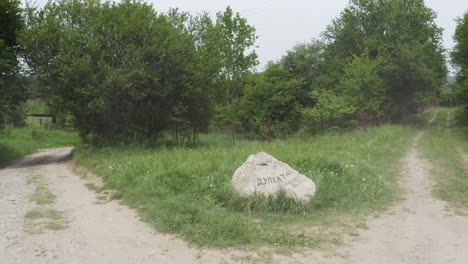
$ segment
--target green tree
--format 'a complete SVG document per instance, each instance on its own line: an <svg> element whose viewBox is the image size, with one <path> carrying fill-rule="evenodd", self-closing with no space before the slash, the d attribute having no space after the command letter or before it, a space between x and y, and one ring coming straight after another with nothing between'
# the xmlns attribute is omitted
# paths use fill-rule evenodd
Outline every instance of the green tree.
<svg viewBox="0 0 468 264"><path fill-rule="evenodd" d="M461 18L457 19L457 25L454 37L455 46L451 54L452 62L457 68L456 89L457 94L459 94L460 98L463 103L468 103L468 10Z"/></svg>
<svg viewBox="0 0 468 264"><path fill-rule="evenodd" d="M313 107L307 107L302 109L302 113L304 117L304 129L309 132L316 133L320 130L320 134L325 132L323 131L331 126L336 127L334 126L344 127L348 124L343 121L355 112L355 108L351 104L350 98L343 95L338 95L334 92L326 89L317 89L312 91L310 95L314 99L315 103Z"/></svg>
<svg viewBox="0 0 468 264"><path fill-rule="evenodd" d="M28 20L28 28L24 35L23 42L26 53L26 60L34 75L44 83L47 90L64 109L72 113L77 127L83 138L105 140L126 139L139 140L154 140L164 129L168 129L172 126L195 126L194 122L204 105L202 101L207 97L194 80L193 73L197 66L191 62L196 50L192 38L179 26L178 17L174 15L158 15L151 6L140 2L126 1L119 3L88 1L61 1L48 3L43 10L31 11Z"/></svg>
<svg viewBox="0 0 468 264"><path fill-rule="evenodd" d="M304 82L302 78L295 78L278 63L270 63L264 73L252 75L250 80L245 86L244 95L236 100L232 106L235 110L238 116L237 117L244 130L254 132L264 137L268 137L269 127L271 128L272 136L284 136L293 133L299 129L302 119L301 106Z"/></svg>
<svg viewBox="0 0 468 264"><path fill-rule="evenodd" d="M317 89L316 84L316 80L321 74L321 65L323 61L324 44L319 41L313 41L311 42L297 45L277 62L268 64L265 71L259 74L250 75L244 83L244 92L242 96L234 101L231 112L236 111L236 122L241 126L244 131L254 132L264 137L273 136L284 136L292 134L299 130L304 123L304 118L309 119L311 111L305 111L306 108L311 109L316 103L315 99L311 95L311 91ZM270 128L272 135L268 135Z"/></svg>
<svg viewBox="0 0 468 264"><path fill-rule="evenodd" d="M224 90L225 95L224 97L227 105L231 104L234 99L242 94L240 83L243 76L249 72L252 68L258 64L257 56L253 48L257 38L255 34L255 28L249 25L246 19L241 17L238 13L234 14L233 10L228 6L225 11L217 14L216 22L211 35L212 44L211 51L221 59L220 63L221 69L219 76L219 84ZM219 98L223 98L220 93Z"/></svg>
<svg viewBox="0 0 468 264"><path fill-rule="evenodd" d="M346 66L344 77L341 81L340 86L343 96L349 100L349 104L357 115L364 129L367 129L369 119L380 119L383 114L384 101L386 100L386 88L383 81L379 75L379 68L383 61L380 57L373 60L370 59L367 53L361 56L355 56L350 64Z"/></svg>
<svg viewBox="0 0 468 264"><path fill-rule="evenodd" d="M314 85L314 82L318 76L322 73L321 66L323 62L324 53L325 47L324 43L318 40L314 40L309 43L305 43L296 45L292 50L289 50L285 56L281 58L280 63L281 67L297 78L303 78L305 87L310 88Z"/></svg>
<svg viewBox="0 0 468 264"><path fill-rule="evenodd" d="M17 37L19 32L23 26L23 21L21 17L21 10L19 6L19 1L15 0L1 0L0 3L0 127L3 126L7 112L12 111L17 104L24 99L24 92L18 80L19 70L17 55Z"/></svg>
<svg viewBox="0 0 468 264"><path fill-rule="evenodd" d="M315 123L315 126L309 124L310 127L317 129L317 125L320 121L321 126L341 126L352 125L354 122L345 122L355 119L359 120L364 129L367 129L369 120L375 119L379 119L383 113L383 108L386 90L383 82L378 73L379 67L383 62L381 58L373 60L369 58L368 54L365 53L361 56L354 56L353 60L349 64L345 66L342 78L334 89L330 89L326 87L319 87L311 91L311 96L315 102L313 107L304 108L303 112L306 123Z"/></svg>
<svg viewBox="0 0 468 264"><path fill-rule="evenodd" d="M327 45L327 76L339 76L344 73L345 66L353 60L354 55L362 54L367 51L371 60L380 57L385 61L379 67L379 75L385 83L392 107L385 109L387 115L398 113L404 116L410 107L416 100L434 95L445 82L447 72L442 45L442 29L435 24L436 13L426 6L423 0L351 0L349 6L343 11L341 16L332 23L324 34ZM339 87L340 78L327 78L325 84L330 87Z"/></svg>
<svg viewBox="0 0 468 264"><path fill-rule="evenodd" d="M256 57L254 52L247 53L255 30L239 15L234 16L229 8L223 14L219 14L215 24L207 14L196 16L174 10L164 13L157 14L152 6L139 1L124 0L120 2L84 0L59 0L49 2L40 10L28 9L27 26L22 38L26 62L30 69L30 74L41 84L42 94L47 94L54 110L62 107L62 111L73 113L75 125L84 139L103 141L112 140L127 140L143 142L153 142L165 131L171 131L178 142L196 141L198 132L207 129L212 112L220 97L219 92L223 85L238 79L249 70Z"/></svg>

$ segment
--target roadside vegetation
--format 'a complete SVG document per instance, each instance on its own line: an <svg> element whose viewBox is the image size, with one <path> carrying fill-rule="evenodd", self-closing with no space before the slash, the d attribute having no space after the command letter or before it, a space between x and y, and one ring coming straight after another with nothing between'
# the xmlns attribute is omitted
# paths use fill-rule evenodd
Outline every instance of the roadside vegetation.
<svg viewBox="0 0 468 264"><path fill-rule="evenodd" d="M15 128L11 126L0 132L0 167L6 166L13 161L21 158L26 155L34 153L39 149L48 148L70 146L76 145L80 140L77 133L58 130L44 130L38 127L32 128Z"/></svg>
<svg viewBox="0 0 468 264"><path fill-rule="evenodd" d="M105 179L105 187L117 190L113 197L122 199L129 205L138 209L144 220L152 224L159 230L179 234L193 243L220 246L256 245L314 246L338 242L342 234L355 231L355 227L361 224L359 217L387 206L398 197L399 190L395 183L398 176L399 161L416 130L410 127L388 125L369 129L368 133L354 132L334 136L295 138L274 141L270 144L259 141L240 141L231 147L229 139L210 135L200 137L201 146L194 148L172 148L154 149L131 147L97 149L81 147L74 153L78 165L84 165ZM250 154L265 150L314 180L318 189L317 195L311 203L301 206L283 197L281 201L271 202L267 199L249 198L240 198L230 186L230 177Z"/></svg>
<svg viewBox="0 0 468 264"><path fill-rule="evenodd" d="M426 158L431 159L433 175L437 183L434 192L436 196L450 203L454 209L468 208L468 198L467 194L468 188L468 124L466 108L459 107L457 108L438 108L431 111L439 111L438 115L421 140L421 147Z"/></svg>
<svg viewBox="0 0 468 264"><path fill-rule="evenodd" d="M418 126L423 127L429 112L409 119L407 126L399 125L411 115L439 103L446 103L452 94L446 88L447 74L441 29L436 23L436 13L421 0L400 0L378 1L350 0L348 5L326 28L320 38L292 47L280 60L269 62L263 71L257 71L256 30L248 21L229 7L213 15L208 13L192 14L174 10L158 12L156 7L142 1L49 0L41 8L27 5L22 9L18 0L5 0L0 6L0 57L0 166L44 147L79 145L74 156L77 162L103 178L107 189L112 189L113 196L138 209L144 219L160 230L179 234L193 243L220 246L254 245L310 246L338 242L342 233L353 234L356 226L363 226L359 218L386 207L398 198L397 176L399 162ZM315 198L310 204L300 204L284 196L240 198L230 187L230 176L249 156L260 151L266 151L314 180L319 188ZM452 59L458 71L455 87L460 101L465 98L467 69L466 16L459 19ZM26 129L12 128L25 125L26 116L44 116L62 121L61 126L78 132L45 131L33 125ZM429 130L445 144L437 125ZM428 146L442 152L444 147ZM90 188L102 189L89 183Z"/></svg>

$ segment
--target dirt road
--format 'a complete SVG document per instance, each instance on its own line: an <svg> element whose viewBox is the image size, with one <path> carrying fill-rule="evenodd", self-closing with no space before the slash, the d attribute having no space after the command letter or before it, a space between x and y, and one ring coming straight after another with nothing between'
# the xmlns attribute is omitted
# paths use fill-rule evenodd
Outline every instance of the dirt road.
<svg viewBox="0 0 468 264"><path fill-rule="evenodd" d="M405 166L405 175L402 179L402 183L406 190L405 200L393 208L385 215L369 221L369 229L361 233L363 241L347 248L339 250L341 256L345 256L344 261L334 260L330 263L360 263L364 264L371 263L405 263L420 264L468 263L468 217L455 215L448 211L446 203L432 197L431 192L433 182L429 177L430 168L431 164L421 158L415 149L421 137L421 132L415 139L411 150L404 160Z"/></svg>
<svg viewBox="0 0 468 264"><path fill-rule="evenodd" d="M67 148L44 151L26 158L13 166L0 171L0 264L67 263L117 263L289 263L317 263L330 264L358 263L367 264L384 263L393 264L400 263L425 264L468 263L468 216L454 215L447 210L445 203L432 197L431 190L433 182L430 175L431 164L422 158L417 150L423 131L414 140L409 152L403 161L401 184L405 192L404 199L378 218L368 219L368 229L361 232L359 240L330 252L318 251L309 251L288 256L276 255L265 255L249 252L234 250L202 249L191 247L181 240L172 236L159 234L150 227L140 221L134 211L116 202L100 203L96 193L87 189L84 181L70 171L68 162L64 161L72 149ZM40 234L31 234L26 232L24 214L38 206L28 199L34 190L27 178L34 175L42 177L48 184L51 192L57 196L56 202L48 206L63 212L66 228L54 231L46 230Z"/></svg>
<svg viewBox="0 0 468 264"><path fill-rule="evenodd" d="M30 156L11 167L0 171L0 264L39 264L43 263L78 264L86 263L93 264L108 264L179 263L215 263L230 262L232 258L229 252L217 250L203 250L190 247L184 242L171 236L156 233L152 228L138 220L134 211L113 201L106 203L100 203L96 193L87 189L84 181L70 171L69 164L63 161L70 153L70 148L43 151L37 154ZM38 206L28 200L33 191L33 187L27 183L28 176L42 176L48 184L51 192L57 196L55 203L47 206L64 212L66 229L60 230L45 230L40 234L30 234L26 232L24 225L24 214Z"/></svg>

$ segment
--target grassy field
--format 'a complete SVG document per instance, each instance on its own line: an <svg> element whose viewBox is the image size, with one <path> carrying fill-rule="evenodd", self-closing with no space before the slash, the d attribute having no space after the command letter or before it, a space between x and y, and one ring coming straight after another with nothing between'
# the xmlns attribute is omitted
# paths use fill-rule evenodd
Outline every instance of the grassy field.
<svg viewBox="0 0 468 264"><path fill-rule="evenodd" d="M376 210L384 208L399 197L399 190L396 186L399 162L417 129L410 127L389 125L370 129L368 133L355 132L342 135L278 140L271 144L254 141L238 141L235 146L229 146L229 139L222 136L208 135L201 137L202 146L195 148L172 148L154 149L131 147L97 149L81 146L75 152L75 158L78 166L83 165L104 178L107 188L117 190L114 196L122 199L127 204L137 209L144 220L152 224L160 231L179 234L185 239L199 245L224 246L261 246L265 245L292 246L320 246L329 243L337 243L344 232L353 235L357 227L365 227L361 218ZM314 180L318 189L315 199L307 205L300 205L284 197L273 199L239 197L230 187L230 176L250 155L260 151L266 151Z"/></svg>
<svg viewBox="0 0 468 264"><path fill-rule="evenodd" d="M422 150L426 158L430 159L433 165L432 170L437 182L437 184L434 192L437 197L449 202L455 208L468 208L468 127L468 110L464 108L439 108L431 111L439 111L438 115L431 126L426 133L422 141Z"/></svg>
<svg viewBox="0 0 468 264"><path fill-rule="evenodd" d="M69 146L78 144L80 141L77 133L54 130L44 130L36 128L35 129L23 128L10 128L0 131L0 168L7 165L13 161L21 158L26 155L33 153L42 148L47 148Z"/></svg>

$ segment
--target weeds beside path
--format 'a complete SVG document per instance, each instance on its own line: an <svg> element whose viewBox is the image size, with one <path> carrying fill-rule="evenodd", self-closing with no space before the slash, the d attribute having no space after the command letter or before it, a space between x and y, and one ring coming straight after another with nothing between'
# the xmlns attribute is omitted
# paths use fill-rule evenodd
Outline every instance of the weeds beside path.
<svg viewBox="0 0 468 264"><path fill-rule="evenodd" d="M364 216L387 207L399 198L399 189L397 185L399 162L417 129L396 125L370 129L368 133L356 132L333 136L301 138L275 141L271 144L254 141L241 141L232 147L227 139L223 144L212 135L202 136L202 146L195 148L150 149L133 147L100 149L78 148L75 152L75 158L78 164L87 166L91 171L103 177L106 187L118 191L113 197L122 198L124 202L139 211L144 220L155 226L157 230L181 235L184 239L197 244L223 247L236 246L327 247L338 243L345 234L355 235L358 227L365 227ZM273 203L241 198L230 187L230 177L249 155L261 151L266 151L314 180L319 188L313 202L304 207L298 208L288 203Z"/></svg>
<svg viewBox="0 0 468 264"><path fill-rule="evenodd" d="M468 208L468 195L466 195L468 191L468 161L467 157L468 149L468 138L465 136L468 129L468 123L464 121L466 114L462 108L441 108L439 111L439 116L434 120L433 124L428 130L424 138L421 148L425 156L433 163L432 171L437 183L433 193L439 198L449 202L452 208L460 213Z"/></svg>

